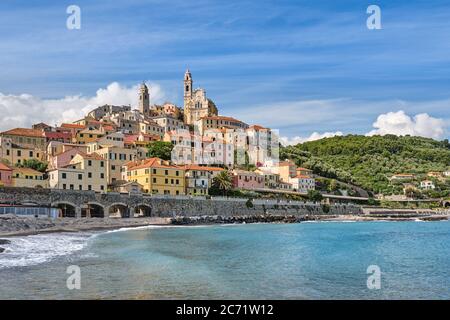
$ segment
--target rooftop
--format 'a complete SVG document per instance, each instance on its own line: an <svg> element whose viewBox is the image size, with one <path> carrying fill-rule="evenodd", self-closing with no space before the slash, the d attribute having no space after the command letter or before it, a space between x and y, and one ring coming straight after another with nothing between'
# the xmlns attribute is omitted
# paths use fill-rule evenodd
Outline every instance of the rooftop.
<svg viewBox="0 0 450 320"><path fill-rule="evenodd" d="M19 136L36 137L43 137L43 131L35 129L21 128L16 128L1 133L2 135L6 134L7 135L15 135Z"/></svg>

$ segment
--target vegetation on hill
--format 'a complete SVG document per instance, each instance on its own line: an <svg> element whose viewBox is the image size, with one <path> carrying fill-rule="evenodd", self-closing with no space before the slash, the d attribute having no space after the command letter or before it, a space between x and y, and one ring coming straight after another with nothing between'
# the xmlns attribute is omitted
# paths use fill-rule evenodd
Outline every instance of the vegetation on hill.
<svg viewBox="0 0 450 320"><path fill-rule="evenodd" d="M357 185L374 193L382 193L387 195L403 193L403 185L399 183L391 183L388 178L397 173L412 173L416 175L416 183L425 178L428 171L444 171L450 169L450 145L448 140L440 141L419 137L405 136L401 137L392 135L376 136L347 135L345 136L328 138L287 147L281 147L280 152L280 159L288 158L294 160L297 165L312 168L315 174ZM437 186L436 190L431 192L431 196L448 196L450 188L450 181L433 179Z"/></svg>

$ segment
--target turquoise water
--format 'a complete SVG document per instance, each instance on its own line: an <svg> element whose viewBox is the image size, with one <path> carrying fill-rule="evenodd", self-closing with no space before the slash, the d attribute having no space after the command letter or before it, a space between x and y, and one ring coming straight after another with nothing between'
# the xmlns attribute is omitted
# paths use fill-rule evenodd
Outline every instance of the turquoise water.
<svg viewBox="0 0 450 320"><path fill-rule="evenodd" d="M35 248L61 241L67 246L64 254L54 248L44 261L27 260L25 245L20 246L20 238L0 258L0 298L46 298L69 299L77 298L140 299L164 298L177 299L450 299L450 222L344 222L285 224L268 224L192 227L178 227L139 229L91 235L87 234L71 235L46 235L44 240L36 236L26 245ZM70 265L79 265L81 272L81 290L68 290L66 286L66 268ZM368 275L366 271L369 265L378 265L381 270L381 290L368 290L366 283ZM73 250L68 250L71 244L77 247ZM73 237L63 241L64 237Z"/></svg>

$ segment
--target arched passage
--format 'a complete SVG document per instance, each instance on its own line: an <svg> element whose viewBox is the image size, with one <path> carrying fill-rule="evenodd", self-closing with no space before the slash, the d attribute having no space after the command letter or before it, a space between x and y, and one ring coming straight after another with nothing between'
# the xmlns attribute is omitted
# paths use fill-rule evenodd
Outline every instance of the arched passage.
<svg viewBox="0 0 450 320"><path fill-rule="evenodd" d="M101 204L97 203L88 203L86 207L87 208L82 209L82 217L99 218L104 218L105 213L104 212L104 208Z"/></svg>
<svg viewBox="0 0 450 320"><path fill-rule="evenodd" d="M140 204L134 207L134 217L150 217L152 212L152 208L148 205L144 204Z"/></svg>
<svg viewBox="0 0 450 320"><path fill-rule="evenodd" d="M448 201L444 201L443 203L443 207L446 208L450 208L450 200Z"/></svg>
<svg viewBox="0 0 450 320"><path fill-rule="evenodd" d="M130 217L130 211L128 205L124 203L114 203L109 206L108 214L110 218L126 218Z"/></svg>
<svg viewBox="0 0 450 320"><path fill-rule="evenodd" d="M76 216L76 208L75 204L68 202L58 202L52 204L52 207L60 209L60 217L64 217L64 218L68 217L71 218L75 218Z"/></svg>

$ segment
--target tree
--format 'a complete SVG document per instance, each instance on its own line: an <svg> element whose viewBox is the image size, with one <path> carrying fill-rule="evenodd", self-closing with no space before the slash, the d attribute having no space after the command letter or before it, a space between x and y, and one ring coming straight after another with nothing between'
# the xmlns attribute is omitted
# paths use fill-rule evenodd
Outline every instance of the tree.
<svg viewBox="0 0 450 320"><path fill-rule="evenodd" d="M16 164L16 167L29 168L36 170L43 173L46 171L48 164L40 161L36 159L27 159L29 160L24 160L23 163L19 164Z"/></svg>
<svg viewBox="0 0 450 320"><path fill-rule="evenodd" d="M174 146L171 142L157 141L153 142L152 142L147 145L148 153L147 152L148 157L154 157L159 158L165 160L170 160L171 158L171 153Z"/></svg>
<svg viewBox="0 0 450 320"><path fill-rule="evenodd" d="M224 170L225 171L220 172L217 176L213 178L212 187L223 192L223 196L224 194L225 196L232 187L232 178L228 171Z"/></svg>
<svg viewBox="0 0 450 320"><path fill-rule="evenodd" d="M315 190L308 190L308 199L314 202L318 202L322 201L323 197L321 193L319 191Z"/></svg>

